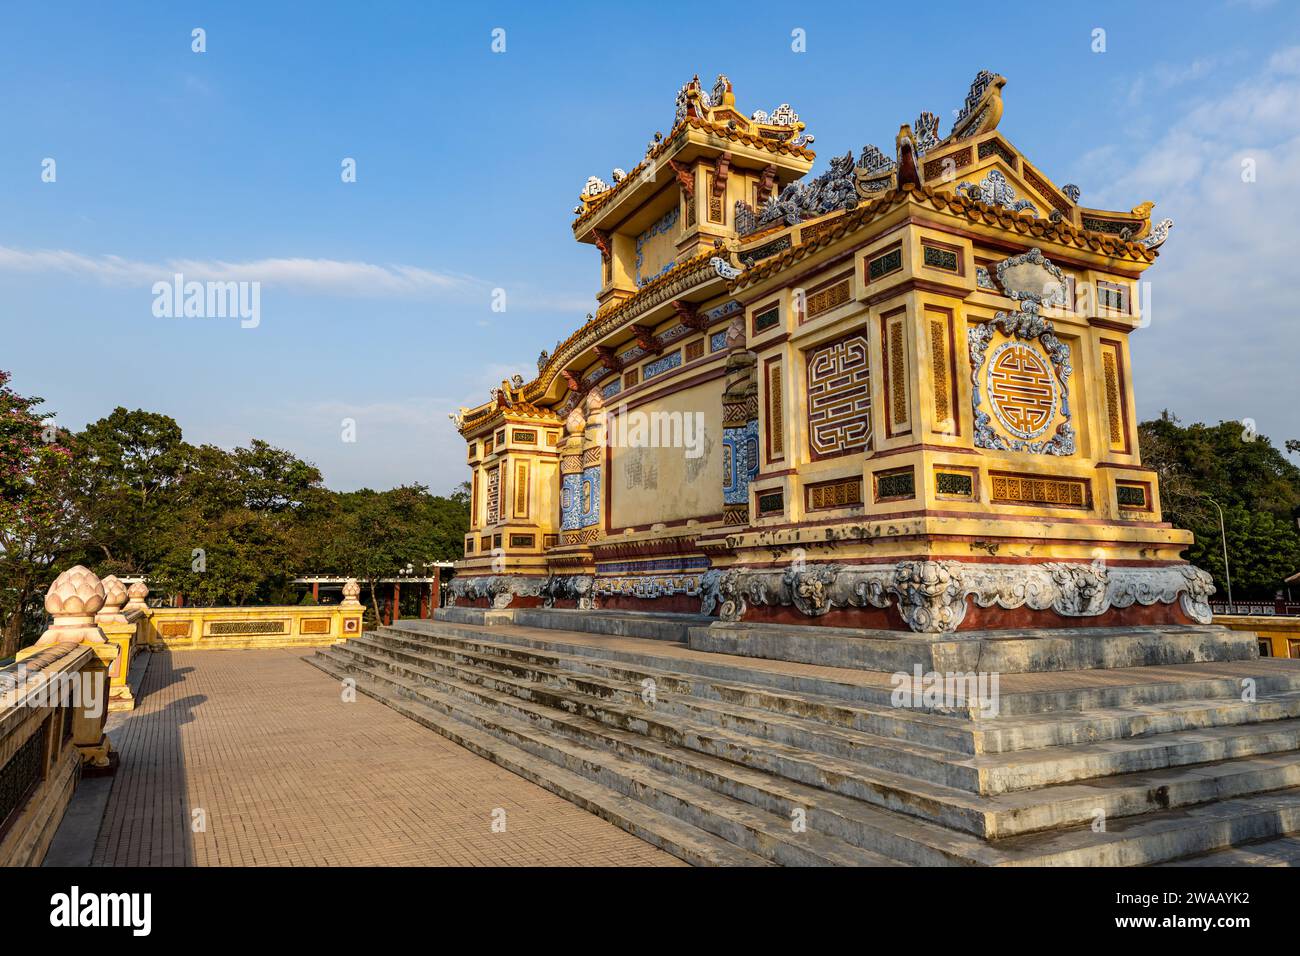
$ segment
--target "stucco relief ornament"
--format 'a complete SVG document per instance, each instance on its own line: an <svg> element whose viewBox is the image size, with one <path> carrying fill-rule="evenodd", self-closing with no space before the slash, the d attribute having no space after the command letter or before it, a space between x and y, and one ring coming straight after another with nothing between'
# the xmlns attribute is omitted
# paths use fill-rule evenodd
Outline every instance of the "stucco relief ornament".
<svg viewBox="0 0 1300 956"><path fill-rule="evenodd" d="M743 270L732 265L724 259L720 257L712 257L709 262L718 276L724 279L729 280L736 278L741 275Z"/></svg>
<svg viewBox="0 0 1300 956"><path fill-rule="evenodd" d="M1180 595L1180 604L1185 613L1197 623L1208 624L1212 622L1213 614L1209 601L1216 589L1211 574L1192 565L1183 565L1178 568L1184 580L1185 588Z"/></svg>
<svg viewBox="0 0 1300 956"><path fill-rule="evenodd" d="M1060 594L1059 598L1054 604L1054 609L1066 616L1090 616L1100 614L1106 609L1108 602L1109 574L1105 566L1099 563L1087 565L1056 563L1049 563L1045 566Z"/></svg>
<svg viewBox="0 0 1300 956"><path fill-rule="evenodd" d="M962 585L960 566L953 562L925 561L906 561L896 566L894 590L897 595L900 614L912 630L927 633L948 633L956 630L966 614L965 590Z"/></svg>
<svg viewBox="0 0 1300 956"><path fill-rule="evenodd" d="M970 601L979 608L1049 610L1066 617L1095 617L1115 608L1179 603L1184 613L1199 623L1211 622L1209 599L1214 589L1209 575L1190 565L1156 567L1108 567L1098 564L1054 562L1026 565L995 565L919 559L891 565L854 566L826 565L782 572L766 569L710 569L700 579L701 613L712 614L716 609L722 622L738 623L752 607L792 606L807 617L818 617L835 608L886 607L895 602L908 628L917 633L940 634L954 632L963 622Z"/></svg>
<svg viewBox="0 0 1300 956"><path fill-rule="evenodd" d="M793 567L786 570L783 576L783 586L789 590L792 604L805 615L814 617L823 615L833 608L831 591L842 568L837 565L820 565L811 568L799 569Z"/></svg>
<svg viewBox="0 0 1300 956"><path fill-rule="evenodd" d="M876 145L868 145L863 148L854 171L857 191L861 198L869 198L873 194L889 189L893 184L897 162L895 158L886 154Z"/></svg>
<svg viewBox="0 0 1300 956"><path fill-rule="evenodd" d="M487 599L493 609L503 609L508 608L516 596L527 597L540 597L544 582L539 579L513 575L495 575L487 577L466 578L458 577L453 580L448 590L448 606L455 606L459 600Z"/></svg>
<svg viewBox="0 0 1300 956"><path fill-rule="evenodd" d="M682 122L687 116L693 96L701 101L701 105L705 107L710 106L709 95L701 89L698 75L679 89L675 98L675 115L674 124Z"/></svg>
<svg viewBox="0 0 1300 956"><path fill-rule="evenodd" d="M997 76L989 70L980 70L972 82L957 118L957 123L971 115L990 84Z"/></svg>
<svg viewBox="0 0 1300 956"><path fill-rule="evenodd" d="M1029 200L1017 200L1015 190L1007 181L1004 174L999 169L990 169L984 180L977 184L962 182L956 188L957 193L990 206L999 205L1016 212L1027 210L1037 213L1036 207Z"/></svg>
<svg viewBox="0 0 1300 956"><path fill-rule="evenodd" d="M594 175L589 177L580 195L583 197L591 197L599 195L613 188L597 176Z"/></svg>
<svg viewBox="0 0 1300 956"><path fill-rule="evenodd" d="M569 414L565 421L565 429L567 434L571 436L581 435L585 429L586 425L586 420L580 408L574 408Z"/></svg>
<svg viewBox="0 0 1300 956"><path fill-rule="evenodd" d="M1158 223L1145 238L1139 240L1140 244L1149 249L1153 249L1157 248L1165 242L1169 235L1170 231L1174 225L1174 221L1169 218L1165 218Z"/></svg>
<svg viewBox="0 0 1300 956"><path fill-rule="evenodd" d="M738 621L742 618L747 607L740 585L740 575L736 570L715 569L707 570L701 577L700 583L701 595L701 614L710 615L716 610L721 621L730 623Z"/></svg>
<svg viewBox="0 0 1300 956"><path fill-rule="evenodd" d="M709 97L709 101L708 105L715 107L722 105L726 98L727 94L731 88L731 83L729 79L725 74L719 73L716 78L715 82Z"/></svg>
<svg viewBox="0 0 1300 956"><path fill-rule="evenodd" d="M939 144L939 118L935 113L924 111L919 114L913 127L916 155L921 156Z"/></svg>
<svg viewBox="0 0 1300 956"><path fill-rule="evenodd" d="M974 417L974 440L976 447L1062 456L1075 453L1075 439L1069 403L1068 384L1072 371L1070 348L1056 336L1052 323L1039 314L1040 305L1065 305L1068 287L1063 272L1034 248L1023 254L1001 261L996 268L998 279L1006 295L1019 303L1020 311L1014 313L998 312L991 321L971 328L968 334ZM1021 377L1036 378L1039 395L1031 406L1019 399L1010 417L994 391L995 375L999 374L1000 363L1020 368ZM986 353L997 329L1012 340L1001 345L986 363ZM992 414L1011 437L1007 438L993 427L993 418L983 407L983 390L987 386ZM1064 419L1048 439L1040 438L1056 416L1057 406Z"/></svg>
<svg viewBox="0 0 1300 956"><path fill-rule="evenodd" d="M769 197L758 212L756 224L759 228L779 222L785 225L797 225L805 219L812 218L837 210L856 208L859 200L856 183L855 164L851 151L843 156L832 158L826 172L806 183L790 183L776 196Z"/></svg>
<svg viewBox="0 0 1300 956"><path fill-rule="evenodd" d="M557 600L575 600L578 610L593 610L597 608L597 602L593 593L593 578L589 575L553 575L542 585L539 592L543 600L544 607L553 608Z"/></svg>

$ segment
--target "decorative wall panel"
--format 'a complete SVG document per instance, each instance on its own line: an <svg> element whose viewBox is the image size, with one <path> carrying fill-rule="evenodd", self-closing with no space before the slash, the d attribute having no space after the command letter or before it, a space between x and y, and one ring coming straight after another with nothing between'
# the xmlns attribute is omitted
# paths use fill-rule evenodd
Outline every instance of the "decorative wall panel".
<svg viewBox="0 0 1300 956"><path fill-rule="evenodd" d="M785 411L782 363L778 360L768 360L766 379L766 411L767 453L769 461L783 460L785 456Z"/></svg>
<svg viewBox="0 0 1300 956"><path fill-rule="evenodd" d="M500 486L500 467L490 469L487 473L487 507L486 524L495 524L500 518L499 500Z"/></svg>
<svg viewBox="0 0 1300 956"><path fill-rule="evenodd" d="M529 508L529 468L527 462L517 462L515 468L513 496L513 517L527 517Z"/></svg>
<svg viewBox="0 0 1300 956"><path fill-rule="evenodd" d="M833 457L866 449L871 445L871 394L868 339L863 331L807 351L807 400L810 456L814 459Z"/></svg>
<svg viewBox="0 0 1300 956"><path fill-rule="evenodd" d="M1035 504L1074 507L1086 507L1089 503L1089 483L1082 479L1058 479L1027 475L990 473L991 500L1000 503Z"/></svg>
<svg viewBox="0 0 1300 956"><path fill-rule="evenodd" d="M1101 350L1103 369L1103 383L1107 417L1108 441L1111 450L1125 453L1129 452L1126 391L1123 373L1122 355L1120 343L1109 340L1101 340Z"/></svg>

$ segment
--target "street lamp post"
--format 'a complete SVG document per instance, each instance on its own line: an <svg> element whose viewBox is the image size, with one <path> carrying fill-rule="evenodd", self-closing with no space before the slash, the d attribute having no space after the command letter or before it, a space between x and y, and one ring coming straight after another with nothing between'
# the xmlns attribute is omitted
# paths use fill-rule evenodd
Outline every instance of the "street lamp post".
<svg viewBox="0 0 1300 956"><path fill-rule="evenodd" d="M1232 594L1232 587L1225 528L1222 509L1216 500L1209 496L1204 496L1215 506L1218 513L1221 533L1221 538L1225 567L1225 573L1228 595L1228 614L1233 613L1234 605Z"/></svg>

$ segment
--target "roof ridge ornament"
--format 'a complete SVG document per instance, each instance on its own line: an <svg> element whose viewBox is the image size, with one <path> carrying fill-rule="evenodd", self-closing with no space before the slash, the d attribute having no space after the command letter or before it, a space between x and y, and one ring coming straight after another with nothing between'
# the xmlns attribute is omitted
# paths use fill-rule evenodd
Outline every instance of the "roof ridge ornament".
<svg viewBox="0 0 1300 956"><path fill-rule="evenodd" d="M1000 121L1003 109L1001 91L1007 80L1000 75L988 70L980 70L972 82L962 107L958 112L949 138L963 139L995 129Z"/></svg>
<svg viewBox="0 0 1300 956"><path fill-rule="evenodd" d="M913 127L915 149L918 157L923 156L931 149L938 145L939 141L938 131L939 125L939 118L937 114L927 111L922 111L918 116Z"/></svg>
<svg viewBox="0 0 1300 956"><path fill-rule="evenodd" d="M961 182L955 189L958 194L990 206L999 205L1014 212L1031 211L1037 216L1038 212L1033 203L1027 200L1017 199L1015 189L1008 183L1004 174L999 169L991 168L980 183Z"/></svg>
<svg viewBox="0 0 1300 956"><path fill-rule="evenodd" d="M1154 226L1149 234L1137 242L1149 249L1158 249L1167 239L1174 224L1173 218L1165 218Z"/></svg>

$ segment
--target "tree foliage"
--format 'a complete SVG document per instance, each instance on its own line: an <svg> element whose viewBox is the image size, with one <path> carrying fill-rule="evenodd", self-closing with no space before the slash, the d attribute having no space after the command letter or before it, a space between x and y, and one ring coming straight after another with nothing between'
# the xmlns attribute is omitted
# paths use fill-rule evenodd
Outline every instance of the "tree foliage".
<svg viewBox="0 0 1300 956"><path fill-rule="evenodd" d="M464 485L448 497L434 496L423 485L342 493L326 490L317 467L260 439L231 450L185 442L180 426L166 414L118 408L75 435L55 430L38 410L42 400L21 396L8 387L9 376L0 371L0 609L4 626L1 659L40 633L42 594L59 571L80 562L102 574L147 574L153 591L183 595L186 603L207 606L290 603L295 600L291 579L304 574L354 575L371 583L409 569L423 575L427 563L459 556L468 521L468 491Z"/></svg>
<svg viewBox="0 0 1300 956"><path fill-rule="evenodd" d="M1184 426L1167 411L1159 418L1139 425L1142 462L1156 470L1159 480L1164 520L1195 533L1196 541L1186 554L1189 560L1214 575L1218 597L1226 598L1227 589L1218 506L1222 509L1234 598L1273 599L1285 578L1300 570L1300 536L1294 518L1300 503L1300 470L1268 439L1234 421ZM1288 451L1300 450L1294 439L1284 443Z"/></svg>

